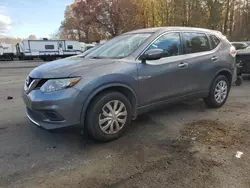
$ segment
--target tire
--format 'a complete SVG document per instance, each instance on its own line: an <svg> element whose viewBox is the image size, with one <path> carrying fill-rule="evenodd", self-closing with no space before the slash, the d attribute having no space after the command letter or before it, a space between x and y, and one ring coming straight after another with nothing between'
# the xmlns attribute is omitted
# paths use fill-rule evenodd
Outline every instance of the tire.
<svg viewBox="0 0 250 188"><path fill-rule="evenodd" d="M96 140L105 142L114 140L122 136L129 126L131 122L132 116L132 106L128 99L122 94L118 92L105 92L96 97L93 102L92 101L87 112L86 123L86 127L88 132L92 138ZM116 111L120 113L117 114L127 114L126 116L120 115L118 119L113 120L115 112L112 117L112 113L106 105L110 104L112 108L112 109L116 109ZM108 119L109 117L109 120L101 122L101 120ZM121 120L121 119L125 121L122 123L117 120ZM123 107L122 108L120 112L119 111L119 107ZM115 100L117 104L116 108L115 107ZM106 114L103 114L105 110ZM109 127L106 129L105 131L105 127ZM110 116L105 116L105 115L109 115ZM117 125L118 122L118 127ZM113 134L112 132L113 129Z"/></svg>
<svg viewBox="0 0 250 188"><path fill-rule="evenodd" d="M214 80L212 84L211 88L209 92L209 96L205 98L204 99L205 104L209 107L212 108L219 108L223 106L227 100L229 94L230 88L231 87L227 78L223 75L218 75ZM218 98L216 99L216 91L217 85L219 88L219 84L223 84L222 83L226 84L227 88L227 90L223 92L223 98L222 96L219 100ZM220 94L217 93L219 96ZM222 101L219 101L220 100Z"/></svg>

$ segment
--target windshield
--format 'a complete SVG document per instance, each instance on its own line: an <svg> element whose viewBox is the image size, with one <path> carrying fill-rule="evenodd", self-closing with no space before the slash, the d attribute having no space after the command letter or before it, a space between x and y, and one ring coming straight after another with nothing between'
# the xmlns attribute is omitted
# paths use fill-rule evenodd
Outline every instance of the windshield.
<svg viewBox="0 0 250 188"><path fill-rule="evenodd" d="M139 34L128 34L119 36L104 44L100 47L92 52L85 57L89 58L121 58L125 57L129 55L135 51L151 34L147 33L143 33Z"/></svg>
<svg viewBox="0 0 250 188"><path fill-rule="evenodd" d="M83 52L83 53L79 55L77 56L84 57L86 56L95 50L101 46L99 45L96 46L91 48L90 48Z"/></svg>
<svg viewBox="0 0 250 188"><path fill-rule="evenodd" d="M80 58L84 58L90 53L100 47L102 45L98 45L94 47L89 49L78 55L72 56L65 58L63 59L66 60L72 60Z"/></svg>

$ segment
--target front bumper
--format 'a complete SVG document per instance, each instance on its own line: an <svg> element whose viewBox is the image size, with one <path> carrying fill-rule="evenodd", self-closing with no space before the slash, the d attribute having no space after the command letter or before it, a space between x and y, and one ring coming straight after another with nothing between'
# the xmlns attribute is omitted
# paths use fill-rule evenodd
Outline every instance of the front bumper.
<svg viewBox="0 0 250 188"><path fill-rule="evenodd" d="M74 88L69 88L63 90L57 91L50 93L44 93L37 89L34 90L27 94L23 91L23 99L26 106L26 113L31 122L46 129L56 129L69 126L76 125L80 124L81 112L83 104L84 98L79 96L80 92Z"/></svg>

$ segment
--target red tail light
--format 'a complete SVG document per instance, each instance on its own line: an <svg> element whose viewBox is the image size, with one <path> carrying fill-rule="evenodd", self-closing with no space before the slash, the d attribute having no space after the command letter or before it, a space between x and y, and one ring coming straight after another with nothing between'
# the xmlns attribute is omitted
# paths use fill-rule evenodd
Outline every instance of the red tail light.
<svg viewBox="0 0 250 188"><path fill-rule="evenodd" d="M230 49L230 54L234 57L236 57L237 51L234 46L231 46Z"/></svg>

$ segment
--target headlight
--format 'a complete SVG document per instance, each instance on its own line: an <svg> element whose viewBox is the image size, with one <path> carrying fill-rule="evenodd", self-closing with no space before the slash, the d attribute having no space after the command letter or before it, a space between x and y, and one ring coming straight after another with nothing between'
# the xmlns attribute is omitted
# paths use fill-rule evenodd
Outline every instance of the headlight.
<svg viewBox="0 0 250 188"><path fill-rule="evenodd" d="M81 77L77 77L75 78L59 79L53 79L49 80L44 84L43 85L40 89L42 92L47 93L51 92L56 91L67 88L72 87L77 83L80 81Z"/></svg>

